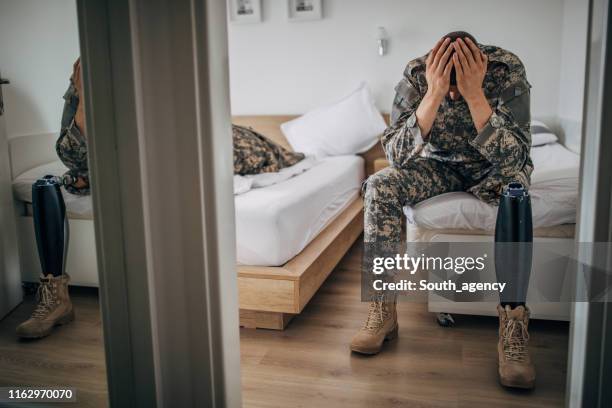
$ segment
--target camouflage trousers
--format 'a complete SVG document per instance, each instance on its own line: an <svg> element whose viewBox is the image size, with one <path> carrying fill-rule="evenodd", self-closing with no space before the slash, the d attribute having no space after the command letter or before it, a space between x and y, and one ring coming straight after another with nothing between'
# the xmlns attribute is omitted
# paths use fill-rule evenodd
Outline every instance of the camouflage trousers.
<svg viewBox="0 0 612 408"><path fill-rule="evenodd" d="M86 195L90 193L89 182L89 174L87 158L87 143L86 139L75 124L73 120L69 125L61 130L60 135L56 143L56 151L60 159L69 170L64 175L65 187L68 192L79 195ZM86 183L86 187L82 188L77 188L73 185L79 178L82 178Z"/></svg>
<svg viewBox="0 0 612 408"><path fill-rule="evenodd" d="M387 167L369 177L364 184L364 242L370 243L393 242L400 242L402 233L401 229L404 205L410 206L442 193L457 191L465 191L477 182L457 172L450 164L433 159L420 158L409 162L404 168Z"/></svg>

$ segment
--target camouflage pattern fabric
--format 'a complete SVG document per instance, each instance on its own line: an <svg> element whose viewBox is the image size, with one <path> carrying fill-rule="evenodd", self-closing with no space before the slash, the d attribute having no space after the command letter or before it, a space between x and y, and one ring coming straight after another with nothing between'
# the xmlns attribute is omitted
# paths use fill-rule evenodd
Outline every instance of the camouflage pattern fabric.
<svg viewBox="0 0 612 408"><path fill-rule="evenodd" d="M404 72L404 77L397 86L392 112L392 124L384 133L382 142L388 159L396 166L401 167L415 156L431 158L443 162L460 162L485 176L466 190L486 202L497 204L503 186L512 181L519 181L528 187L533 166L529 153L531 144L530 123L530 86L526 78L524 66L518 57L507 51L494 46L479 46L489 59L488 68L482 87L493 111L489 124L478 134L474 126L467 104L462 98L456 101L446 98L440 108L427 141L423 141L416 120L415 112L427 89L425 74L425 60L427 55L410 62Z"/></svg>
<svg viewBox="0 0 612 408"><path fill-rule="evenodd" d="M61 124L61 128L60 135L56 143L56 151L61 161L70 169L63 175L64 184L67 191L73 194L82 195L86 195L90 193L89 182L89 175L87 157L87 140L75 124L74 119L79 102L79 98L75 87L71 82L64 96L65 101ZM83 188L77 188L73 185L79 177L85 181L87 186Z"/></svg>
<svg viewBox="0 0 612 408"><path fill-rule="evenodd" d="M403 168L391 166L383 169L369 177L364 186L364 241L369 243L382 242L401 242L401 229L404 205L411 206L427 199L446 192L465 190L466 183L461 174L449 166L439 161L423 158L416 158L405 164Z"/></svg>
<svg viewBox="0 0 612 408"><path fill-rule="evenodd" d="M529 153L531 145L530 122L530 86L527 81L524 67L518 57L507 51L494 46L479 46L489 59L486 76L483 82L483 89L493 111L488 124L479 134L476 130L467 103L461 98L455 102L446 97L441 105L427 140L423 139L416 121L416 111L427 90L425 72L427 55L411 61L406 67L403 78L397 86L391 117L391 124L384 132L382 142L386 155L392 167L384 169L370 177L364 184L365 218L365 242L402 239L400 229L403 205L412 205L436 195L451 191L468 191L487 203L498 204L503 186L515 180L528 187L533 166Z"/></svg>
<svg viewBox="0 0 612 408"><path fill-rule="evenodd" d="M277 172L283 168L291 166L305 158L304 154L292 152L273 142L267 138L251 129L232 124L233 140L234 174L245 175L273 172Z"/></svg>

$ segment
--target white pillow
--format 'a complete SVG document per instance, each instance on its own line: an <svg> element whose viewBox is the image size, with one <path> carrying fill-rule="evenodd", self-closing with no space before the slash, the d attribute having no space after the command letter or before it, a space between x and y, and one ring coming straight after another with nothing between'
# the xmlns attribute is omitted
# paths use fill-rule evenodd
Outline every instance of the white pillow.
<svg viewBox="0 0 612 408"><path fill-rule="evenodd" d="M375 105L367 84L362 83L357 90L336 103L313 110L300 117L281 125L281 129L294 151L300 152L319 157L354 154L366 151L374 145L386 127L385 121Z"/></svg>
<svg viewBox="0 0 612 408"><path fill-rule="evenodd" d="M558 142L558 137L550 129L545 123L535 120L531 120L532 146L538 146Z"/></svg>

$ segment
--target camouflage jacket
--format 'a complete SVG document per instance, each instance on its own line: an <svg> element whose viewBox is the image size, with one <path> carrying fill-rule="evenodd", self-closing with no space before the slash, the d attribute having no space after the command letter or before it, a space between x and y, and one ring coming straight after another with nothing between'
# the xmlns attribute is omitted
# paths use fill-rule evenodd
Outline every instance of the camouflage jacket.
<svg viewBox="0 0 612 408"><path fill-rule="evenodd" d="M488 57L489 62L482 88L494 113L486 126L479 134L475 129L467 103L461 98L455 102L445 97L426 141L422 137L416 119L416 111L427 90L425 71L427 55L411 61L405 69L403 79L398 83L391 116L391 125L383 132L382 143L388 160L396 167L401 167L417 157L430 158L443 162L456 163L468 172L473 183L467 190L484 201L491 203L497 202L504 186L514 180L529 186L533 165L529 155L531 143L530 124L530 85L526 78L525 69L519 58L510 52L494 46L479 46Z"/></svg>
<svg viewBox="0 0 612 408"><path fill-rule="evenodd" d="M233 139L233 148L234 174L245 175L256 174L270 172L276 172L285 167L291 166L302 160L305 156L301 153L292 152L275 143L262 135L249 128L232 125Z"/></svg>
<svg viewBox="0 0 612 408"><path fill-rule="evenodd" d="M64 186L68 192L78 195L88 195L90 192L89 184L88 153L87 141L84 133L81 132L75 122L75 117L79 103L79 97L76 89L71 79L70 85L64 95L64 107L61 122L61 127L60 134L56 142L56 151L59 157L68 170L63 176ZM86 183L86 187L77 188L73 184L78 178L82 178Z"/></svg>

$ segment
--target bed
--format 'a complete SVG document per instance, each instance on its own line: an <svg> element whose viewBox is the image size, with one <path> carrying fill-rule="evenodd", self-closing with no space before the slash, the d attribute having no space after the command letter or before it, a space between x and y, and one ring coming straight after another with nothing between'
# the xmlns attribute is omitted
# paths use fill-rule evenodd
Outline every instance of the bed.
<svg viewBox="0 0 612 408"><path fill-rule="evenodd" d="M358 156L338 156L325 158L309 170L284 182L264 188L257 188L235 197L237 262L241 265L274 266L283 265L301 251L339 214L358 198L361 184L364 178L364 159Z"/></svg>
<svg viewBox="0 0 612 408"><path fill-rule="evenodd" d="M363 155L337 156L323 159L307 171L281 183L235 195L236 223L237 266L240 303L240 322L242 326L275 329L283 329L294 315L299 314L342 257L359 236L363 228L362 212L363 206L359 191L365 176L373 171L374 160L383 156L382 150L378 144ZM44 174L62 174L66 169L52 153L56 135L40 135L37 140L30 137L12 139L11 144L14 193L19 211L18 224L23 276L24 281L37 282L40 271L31 217L31 183ZM64 194L71 230L71 237L66 270L71 274L73 285L98 286L98 281L91 198ZM251 127L290 149L280 130L280 124L294 118L293 116L241 116L232 118L235 124ZM49 149L40 149L44 143Z"/></svg>
<svg viewBox="0 0 612 408"><path fill-rule="evenodd" d="M574 235L579 186L579 172L580 156L558 143L552 143L531 148L531 155L535 168L532 175L531 196L535 242L573 241ZM478 200L470 194L461 192L454 192L441 195L404 209L407 223L407 241L412 242L487 242L493 239L497 209ZM495 303L487 302L451 302L430 294L428 304L430 312L487 315L496 315ZM569 320L570 303L540 303L530 305L533 318L552 320ZM549 260L543 259L534 252L533 269L542 268L551 268Z"/></svg>

